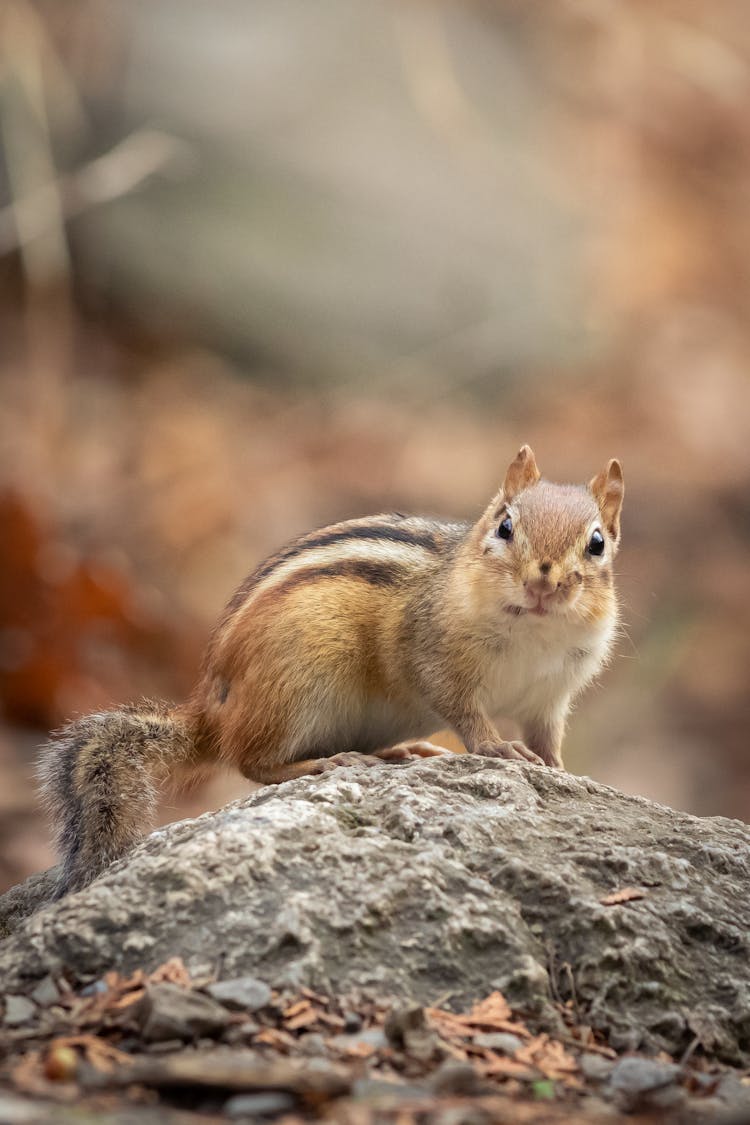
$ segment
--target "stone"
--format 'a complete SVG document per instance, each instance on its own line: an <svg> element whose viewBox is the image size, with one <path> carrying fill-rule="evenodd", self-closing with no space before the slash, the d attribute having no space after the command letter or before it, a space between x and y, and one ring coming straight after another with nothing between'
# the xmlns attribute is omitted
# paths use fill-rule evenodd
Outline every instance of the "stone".
<svg viewBox="0 0 750 1125"><path fill-rule="evenodd" d="M405 1101L426 1099L430 1094L429 1087L401 1081L396 1081L378 1077L368 1076L356 1080L353 1085L351 1093L353 1098L359 1102L364 1102L379 1109L401 1104Z"/></svg>
<svg viewBox="0 0 750 1125"><path fill-rule="evenodd" d="M750 1082L748 1082L747 1077L741 1078L735 1073L727 1073L720 1078L715 1093L724 1106L736 1114L746 1114L746 1120L750 1121Z"/></svg>
<svg viewBox="0 0 750 1125"><path fill-rule="evenodd" d="M591 1052L584 1052L579 1059L579 1066L585 1078L591 1082L598 1083L606 1081L610 1076L615 1066L615 1061L598 1054Z"/></svg>
<svg viewBox="0 0 750 1125"><path fill-rule="evenodd" d="M254 1020L246 1020L240 1024L236 1024L229 1027L222 1035L222 1041L233 1045L252 1042L253 1038L261 1029L260 1025Z"/></svg>
<svg viewBox="0 0 750 1125"><path fill-rule="evenodd" d="M523 1046L523 1041L517 1036L511 1033L495 1032L489 1033L481 1033L474 1036L474 1043L478 1046L501 1052L507 1055L512 1055Z"/></svg>
<svg viewBox="0 0 750 1125"><path fill-rule="evenodd" d="M5 1093L0 1093L0 1121L5 1125L40 1125L50 1120L48 1103L36 1103Z"/></svg>
<svg viewBox="0 0 750 1125"><path fill-rule="evenodd" d="M614 1067L609 1080L612 1089L640 1093L655 1090L669 1085L676 1080L680 1072L679 1066L641 1057L627 1057L620 1060Z"/></svg>
<svg viewBox="0 0 750 1125"><path fill-rule="evenodd" d="M675 1085L680 1074L680 1066L641 1057L630 1056L620 1059L613 1069L605 1092L623 1109L630 1113L640 1108L669 1108L676 1104L682 1093Z"/></svg>
<svg viewBox="0 0 750 1125"><path fill-rule="evenodd" d="M184 1040L196 1039L202 1036L217 1034L229 1024L230 1017L223 1005L199 992L189 991L171 983L165 982L148 987L142 1012L142 1036L147 1041L154 1042L173 1039Z"/></svg>
<svg viewBox="0 0 750 1125"><path fill-rule="evenodd" d="M323 1057L329 1052L324 1038L320 1033L314 1032L308 1032L303 1034L299 1037L297 1045L301 1054L311 1057Z"/></svg>
<svg viewBox="0 0 750 1125"><path fill-rule="evenodd" d="M92 982L83 987L80 991L81 996L86 998L94 996L107 994L108 986L104 980L100 979Z"/></svg>
<svg viewBox="0 0 750 1125"><path fill-rule="evenodd" d="M52 977L48 974L37 984L30 994L30 998L40 1007L45 1008L57 1003L60 997L59 991Z"/></svg>
<svg viewBox="0 0 750 1125"><path fill-rule="evenodd" d="M271 989L263 981L251 976L245 976L238 978L220 981L206 986L205 991L213 998L231 1010L242 1010L250 1012L255 1012L266 1006L271 1001Z"/></svg>
<svg viewBox="0 0 750 1125"><path fill-rule="evenodd" d="M296 1100L293 1096L282 1091L269 1091L267 1092L234 1095L223 1105L224 1112L231 1118L248 1117L252 1118L274 1116L289 1112L295 1108Z"/></svg>
<svg viewBox="0 0 750 1125"><path fill-rule="evenodd" d="M355 1050L360 1047L370 1048L374 1051L379 1050L388 1046L388 1039L382 1030L378 1028L363 1029L355 1034L341 1034L333 1036L330 1040L331 1046L341 1051Z"/></svg>
<svg viewBox="0 0 750 1125"><path fill-rule="evenodd" d="M47 974L86 984L114 967L123 973L151 969L178 954L189 968L206 963L207 950L220 951L227 979L251 975L277 988L388 996L428 1006L449 992L451 1008L463 1011L494 988L544 1027L559 1027L548 970L551 963L568 963L582 1021L609 1034L614 1042L681 1055L700 1029L701 1044L716 1057L732 1064L748 1065L747 1012L750 1008L750 828L736 820L697 818L556 770L462 754L399 765L352 766L262 789L214 813L159 829L82 891L47 904L55 876L37 876L0 898L0 977L7 992L26 993ZM647 889L643 899L605 907L600 899L628 885Z"/></svg>
<svg viewBox="0 0 750 1125"><path fill-rule="evenodd" d="M429 1085L433 1092L438 1095L475 1096L481 1094L485 1089L487 1084L482 1080L472 1064L452 1059L448 1059L442 1063L430 1078Z"/></svg>
<svg viewBox="0 0 750 1125"><path fill-rule="evenodd" d="M14 1027L28 1023L35 1017L37 1010L35 1004L24 996L8 994L4 998L4 1022L6 1026Z"/></svg>

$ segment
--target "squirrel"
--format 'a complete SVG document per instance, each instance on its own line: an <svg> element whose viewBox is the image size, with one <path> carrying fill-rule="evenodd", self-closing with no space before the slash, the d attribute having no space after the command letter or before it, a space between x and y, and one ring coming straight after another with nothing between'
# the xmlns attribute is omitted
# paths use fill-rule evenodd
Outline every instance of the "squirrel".
<svg viewBox="0 0 750 1125"><path fill-rule="evenodd" d="M432 731L452 727L470 753L562 767L561 746L571 699L598 673L610 650L619 614L611 567L618 548L624 485L620 463L614 459L586 486L552 484L541 478L532 450L525 444L507 469L502 486L475 524L466 524L392 514L348 521L303 535L259 565L233 595L211 636L195 690L183 706L144 702L79 719L50 738L40 765L41 786L52 812L62 859L56 896L81 888L142 838L154 808L158 786L166 779L220 765L234 765L249 779L268 784L354 762L401 761L450 752L424 740ZM520 722L524 741L504 741L492 721L497 713Z"/></svg>

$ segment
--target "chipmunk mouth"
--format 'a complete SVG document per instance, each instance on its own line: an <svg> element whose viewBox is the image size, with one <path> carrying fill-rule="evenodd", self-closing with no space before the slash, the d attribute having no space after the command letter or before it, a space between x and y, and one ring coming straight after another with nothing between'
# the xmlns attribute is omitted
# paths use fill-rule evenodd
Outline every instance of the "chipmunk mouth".
<svg viewBox="0 0 750 1125"><path fill-rule="evenodd" d="M518 605L510 605L505 607L506 613L518 617L523 616L544 617L556 615L561 610L562 604L558 597L554 596L556 592L551 595L539 597L538 601L533 605L522 606Z"/></svg>
<svg viewBox="0 0 750 1125"><path fill-rule="evenodd" d="M544 605L541 601L533 607L525 607L513 605L505 607L506 612L514 616L520 617L524 615L545 616L549 614L549 607Z"/></svg>

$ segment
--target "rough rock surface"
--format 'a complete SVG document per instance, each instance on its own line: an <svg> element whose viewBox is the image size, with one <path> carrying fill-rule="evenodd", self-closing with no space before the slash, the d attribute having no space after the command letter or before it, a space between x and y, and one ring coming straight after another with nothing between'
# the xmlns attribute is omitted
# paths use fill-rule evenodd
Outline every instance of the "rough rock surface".
<svg viewBox="0 0 750 1125"><path fill-rule="evenodd" d="M272 985L305 985L342 992L357 988L428 1002L466 1004L499 987L514 1005L553 1022L552 996L574 997L582 1018L609 1032L614 1046L660 1046L677 1053L697 1036L707 1049L730 1061L746 1061L750 1053L750 828L736 821L694 818L562 772L465 756L399 766L351 767L265 789L214 814L161 829L87 888L24 919L24 891L10 891L4 924L16 929L0 946L0 976L6 992L27 993L41 977L64 970L80 983L110 969L150 968L179 953L189 966L220 964L222 977L251 973ZM607 906L600 900L633 886L644 896ZM26 910L35 909L48 883L34 877Z"/></svg>

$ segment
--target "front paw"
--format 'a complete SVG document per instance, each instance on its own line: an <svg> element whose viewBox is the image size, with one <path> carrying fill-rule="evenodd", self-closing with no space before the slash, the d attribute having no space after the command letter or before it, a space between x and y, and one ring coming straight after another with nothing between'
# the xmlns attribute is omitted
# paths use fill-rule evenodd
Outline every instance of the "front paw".
<svg viewBox="0 0 750 1125"><path fill-rule="evenodd" d="M481 756L511 760L517 760L529 762L538 765L545 764L542 759L522 742L517 740L511 741L499 740L497 741L487 741L480 743L475 747L473 752Z"/></svg>

